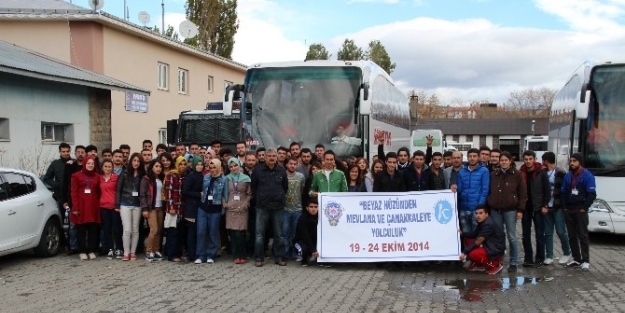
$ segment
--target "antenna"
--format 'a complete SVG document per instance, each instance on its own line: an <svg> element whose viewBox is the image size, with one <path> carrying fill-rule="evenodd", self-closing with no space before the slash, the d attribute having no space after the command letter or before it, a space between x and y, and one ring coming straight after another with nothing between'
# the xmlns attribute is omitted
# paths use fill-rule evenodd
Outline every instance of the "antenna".
<svg viewBox="0 0 625 313"><path fill-rule="evenodd" d="M193 23L187 20L181 22L178 29L181 36L181 37L186 38L191 38L197 36L199 32L197 26Z"/></svg>
<svg viewBox="0 0 625 313"><path fill-rule="evenodd" d="M90 5L91 9L96 10L96 11L101 10L104 5L104 0L89 0L89 7Z"/></svg>
<svg viewBox="0 0 625 313"><path fill-rule="evenodd" d="M150 22L150 16L148 12L144 11L140 11L138 14L138 19L144 26Z"/></svg>
<svg viewBox="0 0 625 313"><path fill-rule="evenodd" d="M165 7L164 0L162 0L162 28L161 32L163 36L164 35L166 30L165 29Z"/></svg>

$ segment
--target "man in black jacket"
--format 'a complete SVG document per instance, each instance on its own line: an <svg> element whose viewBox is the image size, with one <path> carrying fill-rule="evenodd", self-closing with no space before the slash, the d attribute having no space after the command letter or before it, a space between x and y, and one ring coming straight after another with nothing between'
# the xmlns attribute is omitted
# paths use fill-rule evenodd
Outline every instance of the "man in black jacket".
<svg viewBox="0 0 625 313"><path fill-rule="evenodd" d="M374 180L373 192L401 192L406 191L403 175L403 173L397 170L397 156L394 152L390 152L385 156L386 164L386 170L381 172L377 173Z"/></svg>
<svg viewBox="0 0 625 313"><path fill-rule="evenodd" d="M465 238L465 248L459 257L462 262L466 258L474 263L466 269L470 271L484 271L490 275L497 275L503 268L501 261L503 258L505 250L505 236L502 230L489 215L488 211L485 205L479 205L475 211L477 223L476 229L471 233L463 233L461 237Z"/></svg>
<svg viewBox="0 0 625 313"><path fill-rule="evenodd" d="M65 215L65 209L63 208L62 191L63 184L64 178L64 172L66 163L71 160L70 156L71 148L69 144L63 142L59 146L59 150L60 158L52 161L45 174L42 181L52 188L54 198L57 202L57 206L64 221ZM61 245L65 245L65 240L61 240Z"/></svg>
<svg viewBox="0 0 625 313"><path fill-rule="evenodd" d="M301 266L308 266L309 260L311 257L318 258L319 254L317 250L317 235L318 213L318 203L316 198L312 198L307 205L305 210L298 221L294 241L294 246L298 253L298 261L301 257Z"/></svg>
<svg viewBox="0 0 625 313"><path fill-rule="evenodd" d="M548 206L551 199L551 189L548 176L541 163L536 160L535 151L528 150L523 153L523 158L524 164L521 168L521 172L525 179L527 186L528 201L526 203L526 208L522 218L522 240L524 252L524 267L530 267L536 265L540 266L544 265L545 255L545 241L544 218L543 211L548 210ZM531 230L533 224L536 243L536 252L535 256L533 255L532 238Z"/></svg>
<svg viewBox="0 0 625 313"><path fill-rule="evenodd" d="M265 231L270 219L273 226L274 234L273 248L274 262L280 266L286 266L285 251L285 245L282 231L283 215L288 187L288 180L285 168L277 165L277 151L273 149L267 149L266 154L266 163L256 166L253 171L251 179L252 181L251 186L253 195L256 200L256 230L255 253L255 267L262 267L265 258L264 251Z"/></svg>
<svg viewBox="0 0 625 313"><path fill-rule="evenodd" d="M61 189L61 195L60 200L63 204L63 208L68 206L71 207L71 188L70 184L71 180L71 175L81 170L82 168L82 161L86 154L85 146L79 145L75 147L74 152L76 159L67 161L65 165ZM66 253L69 255L73 254L77 251L78 247L76 236L76 230L73 224L70 224L69 233L69 242L66 243Z"/></svg>

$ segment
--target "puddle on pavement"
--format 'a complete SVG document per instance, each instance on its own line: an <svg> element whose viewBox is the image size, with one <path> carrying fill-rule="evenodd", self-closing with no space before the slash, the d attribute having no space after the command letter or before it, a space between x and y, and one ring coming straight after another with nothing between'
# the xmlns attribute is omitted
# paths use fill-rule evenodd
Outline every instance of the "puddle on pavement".
<svg viewBox="0 0 625 313"><path fill-rule="evenodd" d="M553 281L554 277L507 277L502 279L492 280L469 279L447 280L445 281L445 285L440 287L449 290L457 290L460 298L469 301L482 301L485 293L494 292L504 292L510 290L518 291L528 287L542 283Z"/></svg>

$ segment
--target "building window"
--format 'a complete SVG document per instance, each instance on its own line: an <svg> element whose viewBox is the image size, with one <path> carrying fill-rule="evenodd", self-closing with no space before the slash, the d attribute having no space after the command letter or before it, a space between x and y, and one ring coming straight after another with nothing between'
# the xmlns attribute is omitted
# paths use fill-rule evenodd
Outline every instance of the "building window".
<svg viewBox="0 0 625 313"><path fill-rule="evenodd" d="M188 70L187 70L180 68L178 70L178 92L182 94L188 94Z"/></svg>
<svg viewBox="0 0 625 313"><path fill-rule="evenodd" d="M1 118L0 116L0 141L6 141L10 140L10 134L9 119L7 118Z"/></svg>
<svg viewBox="0 0 625 313"><path fill-rule="evenodd" d="M167 144L167 128L160 128L158 131L158 136L160 145L161 144Z"/></svg>
<svg viewBox="0 0 625 313"><path fill-rule="evenodd" d="M213 92L214 83L214 79L213 76L208 76L208 81L207 79L208 85L208 92L211 93Z"/></svg>
<svg viewBox="0 0 625 313"><path fill-rule="evenodd" d="M73 133L73 128L71 124L54 123L46 122L41 122L41 135L42 141L47 142L72 142L73 140L72 131Z"/></svg>
<svg viewBox="0 0 625 313"><path fill-rule="evenodd" d="M466 142L473 142L473 135L467 135L466 138Z"/></svg>
<svg viewBox="0 0 625 313"><path fill-rule="evenodd" d="M169 65L164 63L158 62L158 89L165 90L169 90Z"/></svg>
<svg viewBox="0 0 625 313"><path fill-rule="evenodd" d="M452 140L457 143L459 140L459 135L453 135Z"/></svg>
<svg viewBox="0 0 625 313"><path fill-rule="evenodd" d="M227 88L235 83L228 81L224 81L224 93L225 93Z"/></svg>

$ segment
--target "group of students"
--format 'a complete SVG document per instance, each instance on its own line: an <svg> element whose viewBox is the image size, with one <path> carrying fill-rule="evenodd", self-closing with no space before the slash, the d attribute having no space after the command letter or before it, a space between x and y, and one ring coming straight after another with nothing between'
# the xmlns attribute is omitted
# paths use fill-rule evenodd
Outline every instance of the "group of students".
<svg viewBox="0 0 625 313"><path fill-rule="evenodd" d="M168 260L175 262L211 263L224 251L230 251L236 265L246 263L248 257L253 257L255 266L263 266L269 238L273 237L273 256L276 264L284 266L290 258L305 264L319 256L316 247L318 211L317 197L320 192L388 192L450 189L458 193L458 213L462 237L473 238L465 242L462 257L467 259L466 268L496 274L501 270L506 235L510 246L510 271L516 271L517 262L516 221L521 218L523 225L524 266L553 264L553 227L562 241L564 255L560 263L589 270L587 211L595 196L594 177L582 167L581 154L571 156L571 167L568 173L555 167L555 155L549 152L543 155L543 163L536 162L533 151L524 152L525 165L517 171L510 153L486 147L468 150L468 164L462 164L462 152L431 153L432 138L428 138L428 150L411 152L406 148L384 154L384 139L370 165L367 159L354 157L342 160L319 143L313 151L294 142L290 146L249 152L244 142L236 143L236 151L226 150L218 139L208 147L178 144L174 147L156 146L158 157L152 158L152 143L144 140L142 152L130 155L130 146L124 145L114 151L106 148L99 159L96 146L75 146L75 160L69 158L70 148L66 143L59 146L60 158L51 164L43 180L53 187L60 206L69 210L71 224L67 249L71 253L77 249L82 260L93 259L100 250L110 258L135 261L137 252L145 250L146 261L162 260L164 249ZM532 222L535 229L537 248L534 257L531 240ZM162 249L162 237L166 238Z"/></svg>

